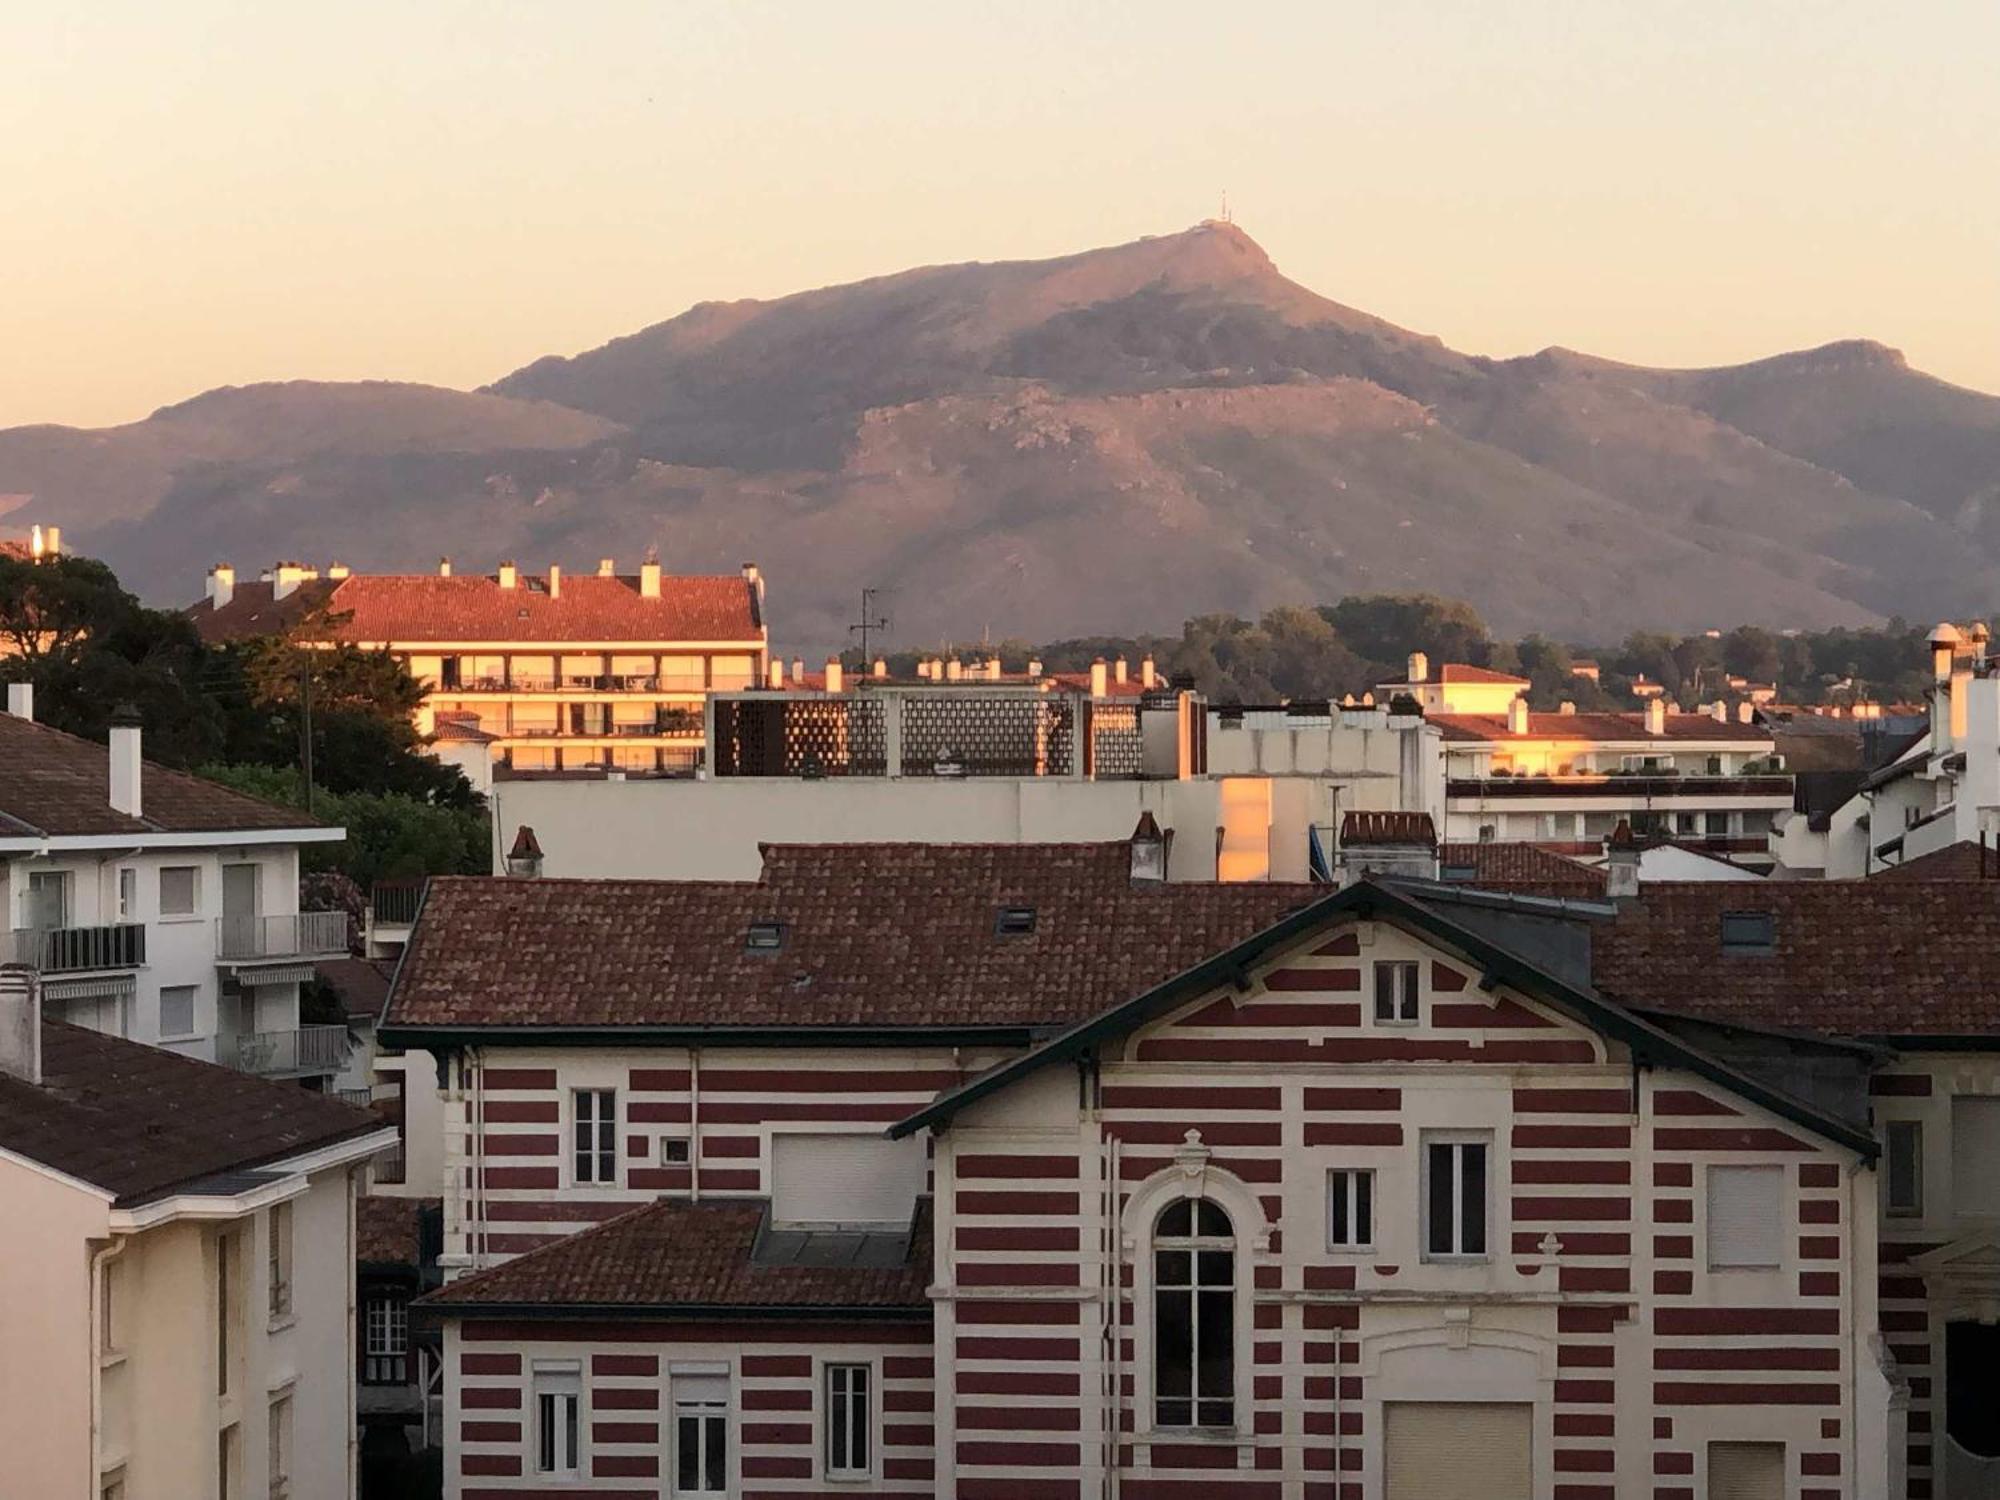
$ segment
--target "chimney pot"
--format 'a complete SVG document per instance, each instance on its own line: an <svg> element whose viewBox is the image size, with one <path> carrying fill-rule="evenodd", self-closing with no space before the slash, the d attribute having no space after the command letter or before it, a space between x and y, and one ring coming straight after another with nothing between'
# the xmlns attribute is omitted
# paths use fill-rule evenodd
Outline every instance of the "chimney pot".
<svg viewBox="0 0 2000 1500"><path fill-rule="evenodd" d="M1142 687L1149 690L1157 686L1157 673L1155 659L1150 654L1142 658L1140 665L1140 679Z"/></svg>
<svg viewBox="0 0 2000 1500"><path fill-rule="evenodd" d="M61 538L61 527L51 525L44 530L44 546L46 556L51 559L60 557L62 553Z"/></svg>
<svg viewBox="0 0 2000 1500"><path fill-rule="evenodd" d="M1529 731L1529 711L1526 697L1515 697L1510 704L1508 712L1508 731L1516 735L1526 735Z"/></svg>
<svg viewBox="0 0 2000 1500"><path fill-rule="evenodd" d="M1739 704L1737 710L1739 722L1746 725L1754 722L1755 705L1750 702L1746 701Z"/></svg>
<svg viewBox="0 0 2000 1500"><path fill-rule="evenodd" d="M767 670L767 680L769 688L778 689L784 688L785 683L785 668L783 660L774 658L769 662Z"/></svg>
<svg viewBox="0 0 2000 1500"><path fill-rule="evenodd" d="M945 680L952 682L961 681L963 674L963 666L960 660L955 657L945 663Z"/></svg>
<svg viewBox="0 0 2000 1500"><path fill-rule="evenodd" d="M838 657L827 659L825 667L825 691L829 693L841 693L844 689L843 666Z"/></svg>
<svg viewBox="0 0 2000 1500"><path fill-rule="evenodd" d="M343 580L349 577L351 573L349 566L343 563L336 562L330 564L325 575L332 580Z"/></svg>
<svg viewBox="0 0 2000 1500"><path fill-rule="evenodd" d="M34 691L32 683L24 682L8 683L7 692L7 711L9 715L31 721L34 717Z"/></svg>
<svg viewBox="0 0 2000 1500"><path fill-rule="evenodd" d="M42 1081L41 1028L41 1008L38 972L26 964L0 964L0 1072L38 1086Z"/></svg>
<svg viewBox="0 0 2000 1500"><path fill-rule="evenodd" d="M518 578L518 570L516 564L510 560L500 563L497 574L497 582L500 589L511 590L517 586Z"/></svg>
<svg viewBox="0 0 2000 1500"><path fill-rule="evenodd" d="M1027 675L1032 678L1039 678L1043 671L1043 662L1037 658L1031 658L1026 665Z"/></svg>
<svg viewBox="0 0 2000 1500"><path fill-rule="evenodd" d="M440 577L449 577L453 576L451 559L447 556L439 558L438 573Z"/></svg>
<svg viewBox="0 0 2000 1500"><path fill-rule="evenodd" d="M804 658L795 657L791 661L790 670L794 684L803 686L805 677L805 669Z"/></svg>
<svg viewBox="0 0 2000 1500"><path fill-rule="evenodd" d="M640 596L647 599L657 599L661 597L661 565L654 561L648 561L642 564L640 572Z"/></svg>
<svg viewBox="0 0 2000 1500"><path fill-rule="evenodd" d="M615 559L607 557L599 560L597 571L599 577L615 577Z"/></svg>
<svg viewBox="0 0 2000 1500"><path fill-rule="evenodd" d="M1666 705L1663 696L1657 696L1647 700L1645 712L1645 724L1646 732L1651 735L1659 735L1665 732Z"/></svg>
<svg viewBox="0 0 2000 1500"><path fill-rule="evenodd" d="M210 571L207 582L207 591L214 608L218 610L228 607L232 600L236 579L235 568L225 563L218 563Z"/></svg>
<svg viewBox="0 0 2000 1500"><path fill-rule="evenodd" d="M143 815L141 737L141 723L136 707L127 703L119 706L111 716L109 730L109 776L108 799L112 809L135 819Z"/></svg>
<svg viewBox="0 0 2000 1500"><path fill-rule="evenodd" d="M1105 698L1108 694L1108 665L1103 658L1098 658L1093 661L1090 672L1090 690L1092 698Z"/></svg>
<svg viewBox="0 0 2000 1500"><path fill-rule="evenodd" d="M872 664L871 675L879 679L886 679L889 675L888 665L885 658L877 657Z"/></svg>
<svg viewBox="0 0 2000 1500"><path fill-rule="evenodd" d="M560 598L561 576L559 565L553 564L548 566L547 577L547 594L551 600Z"/></svg>
<svg viewBox="0 0 2000 1500"><path fill-rule="evenodd" d="M1420 651L1409 653L1407 664L1409 681L1413 683L1421 683L1427 681L1428 671L1428 659L1426 654Z"/></svg>
<svg viewBox="0 0 2000 1500"><path fill-rule="evenodd" d="M1116 683L1125 684L1128 680L1128 661L1121 656L1115 659L1113 666L1113 676Z"/></svg>
<svg viewBox="0 0 2000 1500"><path fill-rule="evenodd" d="M1575 701L1565 700L1559 704L1558 713L1565 716L1574 716L1577 712Z"/></svg>

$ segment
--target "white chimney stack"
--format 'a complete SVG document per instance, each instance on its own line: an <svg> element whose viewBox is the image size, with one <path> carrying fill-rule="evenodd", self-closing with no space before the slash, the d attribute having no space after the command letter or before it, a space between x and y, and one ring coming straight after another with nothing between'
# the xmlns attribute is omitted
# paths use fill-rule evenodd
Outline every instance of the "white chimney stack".
<svg viewBox="0 0 2000 1500"><path fill-rule="evenodd" d="M1409 654L1407 664L1407 676L1410 683L1421 683L1427 681L1428 671L1428 659L1425 653L1418 651Z"/></svg>
<svg viewBox="0 0 2000 1500"><path fill-rule="evenodd" d="M1508 729L1511 734L1524 735L1529 732L1529 709L1526 697L1517 697L1509 704L1508 717Z"/></svg>
<svg viewBox="0 0 2000 1500"><path fill-rule="evenodd" d="M439 558L438 575L445 578L453 576L451 559L447 556Z"/></svg>
<svg viewBox="0 0 2000 1500"><path fill-rule="evenodd" d="M838 693L844 691L843 671L842 664L838 658L828 658L825 667L825 691L829 693Z"/></svg>
<svg viewBox="0 0 2000 1500"><path fill-rule="evenodd" d="M62 556L61 535L61 528L57 526L50 526L44 529L44 541L45 555L51 559Z"/></svg>
<svg viewBox="0 0 2000 1500"><path fill-rule="evenodd" d="M136 819L143 816L141 738L140 719L135 709L127 703L115 710L110 720L109 737L109 801L112 809Z"/></svg>
<svg viewBox="0 0 2000 1500"><path fill-rule="evenodd" d="M38 1086L42 1081L41 1010L38 971L25 964L0 964L0 1073Z"/></svg>
<svg viewBox="0 0 2000 1500"><path fill-rule="evenodd" d="M642 562L640 573L640 596L647 599L658 599L661 595L661 565L655 561Z"/></svg>
<svg viewBox="0 0 2000 1500"><path fill-rule="evenodd" d="M885 658L878 657L874 660L871 670L871 675L878 679L886 680L889 675L888 665Z"/></svg>
<svg viewBox="0 0 2000 1500"><path fill-rule="evenodd" d="M218 563L210 570L207 580L207 594L215 610L227 608L233 599L236 577L234 567L225 563Z"/></svg>
<svg viewBox="0 0 2000 1500"><path fill-rule="evenodd" d="M1573 700L1564 700L1559 703L1558 714L1565 716L1574 716L1577 712L1577 706Z"/></svg>
<svg viewBox="0 0 2000 1500"><path fill-rule="evenodd" d="M598 577L615 577L615 560L609 557L598 560Z"/></svg>
<svg viewBox="0 0 2000 1500"><path fill-rule="evenodd" d="M1113 666L1114 680L1120 684L1128 682L1128 664L1126 659L1121 656L1114 661Z"/></svg>
<svg viewBox="0 0 2000 1500"><path fill-rule="evenodd" d="M512 590L517 586L518 578L518 570L516 564L510 560L500 563L497 574L497 584L503 590Z"/></svg>
<svg viewBox="0 0 2000 1500"><path fill-rule="evenodd" d="M332 580L344 580L351 575L351 568L344 563L334 562L327 567L326 576Z"/></svg>
<svg viewBox="0 0 2000 1500"><path fill-rule="evenodd" d="M559 565L550 563L547 574L547 593L549 598L553 600L560 597L561 578Z"/></svg>
<svg viewBox="0 0 2000 1500"><path fill-rule="evenodd" d="M293 594L311 574L303 565L296 562L280 562L275 567L272 578L272 597L274 602L283 600Z"/></svg>
<svg viewBox="0 0 2000 1500"><path fill-rule="evenodd" d="M1140 660L1140 680L1143 688L1150 690L1157 686L1157 673L1155 660L1150 654Z"/></svg>
<svg viewBox="0 0 2000 1500"><path fill-rule="evenodd" d="M767 670L767 682L769 687L773 689L782 689L785 684L785 668L783 660L774 658L769 662Z"/></svg>
<svg viewBox="0 0 2000 1500"><path fill-rule="evenodd" d="M790 671L792 679L795 685L803 685L805 677L805 666L804 659L796 657L791 660Z"/></svg>
<svg viewBox="0 0 2000 1500"><path fill-rule="evenodd" d="M18 682L8 684L7 693L7 711L9 715L31 721L34 717L34 689L31 683Z"/></svg>
<svg viewBox="0 0 2000 1500"><path fill-rule="evenodd" d="M1754 723L1755 705L1748 701L1740 702L1737 708L1738 721L1745 725Z"/></svg>
<svg viewBox="0 0 2000 1500"><path fill-rule="evenodd" d="M1090 671L1090 690L1092 698L1099 699L1106 697L1108 693L1108 665L1104 659L1099 658L1093 661Z"/></svg>
<svg viewBox="0 0 2000 1500"><path fill-rule="evenodd" d="M952 682L956 682L962 679L963 671L962 663L954 657L945 664L945 680Z"/></svg>
<svg viewBox="0 0 2000 1500"><path fill-rule="evenodd" d="M1665 733L1666 704L1663 695L1650 698L1646 704L1645 717L1646 732L1651 735L1659 735Z"/></svg>
<svg viewBox="0 0 2000 1500"><path fill-rule="evenodd" d="M1029 678L1041 678L1043 671L1043 662L1038 658L1031 658L1026 665L1026 672Z"/></svg>

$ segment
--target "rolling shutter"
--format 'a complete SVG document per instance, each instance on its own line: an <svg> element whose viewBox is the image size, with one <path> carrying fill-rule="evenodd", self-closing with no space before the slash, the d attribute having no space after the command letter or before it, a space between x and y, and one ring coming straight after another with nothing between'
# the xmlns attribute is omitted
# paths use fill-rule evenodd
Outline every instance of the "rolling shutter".
<svg viewBox="0 0 2000 1500"><path fill-rule="evenodd" d="M1473 1403L1389 1403L1385 1405L1384 1443L1387 1500L1439 1500L1443 1497L1478 1497L1482 1500L1531 1500L1533 1489L1532 1452L1532 1408L1525 1404Z"/></svg>
<svg viewBox="0 0 2000 1500"><path fill-rule="evenodd" d="M1783 1263L1783 1231L1786 1201L1784 1168L1762 1166L1710 1166L1707 1175L1707 1231L1708 1263L1711 1268L1775 1268Z"/></svg>
<svg viewBox="0 0 2000 1500"><path fill-rule="evenodd" d="M872 1134L778 1134L773 1136L772 1218L779 1223L801 1225L907 1225L925 1181L926 1156L921 1135L893 1141Z"/></svg>
<svg viewBox="0 0 2000 1500"><path fill-rule="evenodd" d="M1742 1442L1713 1442L1708 1447L1708 1500L1785 1500L1785 1449L1782 1443Z"/></svg>
<svg viewBox="0 0 2000 1500"><path fill-rule="evenodd" d="M2000 1213L2000 1097L1978 1096L1959 1096L1952 1099L1952 1158L1951 1211L1958 1214L1987 1215Z"/></svg>

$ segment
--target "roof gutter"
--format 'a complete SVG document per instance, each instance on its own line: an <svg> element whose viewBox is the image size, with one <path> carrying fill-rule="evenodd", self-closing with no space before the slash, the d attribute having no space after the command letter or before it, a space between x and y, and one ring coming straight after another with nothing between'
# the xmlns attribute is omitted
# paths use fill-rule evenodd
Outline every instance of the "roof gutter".
<svg viewBox="0 0 2000 1500"><path fill-rule="evenodd" d="M747 1305L704 1303L664 1304L567 1303L509 1301L475 1302L432 1299L440 1296L435 1293L412 1302L412 1311L434 1318L515 1319L537 1321L645 1320L650 1321L770 1321L793 1320L871 1322L931 1322L933 1314L931 1304L896 1306L844 1306L836 1304L778 1305L761 1304Z"/></svg>
<svg viewBox="0 0 2000 1500"><path fill-rule="evenodd" d="M1051 1033L1051 1027L1024 1024L951 1027L678 1025L430 1025L385 1021L377 1030L378 1043L393 1048L435 1051L469 1047L558 1047L731 1045L784 1047L1029 1046Z"/></svg>
<svg viewBox="0 0 2000 1500"><path fill-rule="evenodd" d="M253 845L333 842L346 838L345 828L316 826L304 828L178 832L144 830L112 834L68 835L57 833L26 835L0 835L0 853L22 853L47 854L53 852L153 849L216 848Z"/></svg>

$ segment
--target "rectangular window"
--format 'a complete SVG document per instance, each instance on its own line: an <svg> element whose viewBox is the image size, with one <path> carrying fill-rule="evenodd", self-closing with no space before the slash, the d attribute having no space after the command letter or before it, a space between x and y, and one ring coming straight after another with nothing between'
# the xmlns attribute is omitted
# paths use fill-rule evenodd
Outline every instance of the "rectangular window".
<svg viewBox="0 0 2000 1500"><path fill-rule="evenodd" d="M219 1500L235 1500L241 1493L241 1477L240 1472L241 1454L240 1425L233 1424L219 1431L217 1449L218 1473L216 1493Z"/></svg>
<svg viewBox="0 0 2000 1500"><path fill-rule="evenodd" d="M673 1492L675 1496L724 1494L729 1482L728 1433L728 1380L724 1375L671 1375L674 1425Z"/></svg>
<svg viewBox="0 0 2000 1500"><path fill-rule="evenodd" d="M104 1264L100 1295L100 1326L101 1352L107 1354L119 1352L123 1347L123 1327L124 1267L118 1260L109 1260Z"/></svg>
<svg viewBox="0 0 2000 1500"><path fill-rule="evenodd" d="M164 986L160 992L160 1013L159 1026L161 1039L184 1039L196 1034L196 1000L197 990L195 986Z"/></svg>
<svg viewBox="0 0 2000 1500"><path fill-rule="evenodd" d="M159 870L160 914L164 917L194 915L198 909L199 889L199 869L195 866L167 866Z"/></svg>
<svg viewBox="0 0 2000 1500"><path fill-rule="evenodd" d="M1787 1469L1784 1443L1740 1442L1710 1442L1707 1451L1707 1496L1712 1500L1782 1500L1787 1492Z"/></svg>
<svg viewBox="0 0 2000 1500"><path fill-rule="evenodd" d="M237 1295L236 1252L236 1236L224 1234L216 1238L216 1269L215 1273L217 1392L226 1396L232 1388L233 1380L235 1301Z"/></svg>
<svg viewBox="0 0 2000 1500"><path fill-rule="evenodd" d="M271 1400L268 1414L269 1472L268 1500L285 1500L289 1493L293 1445L292 1424L292 1402L288 1395Z"/></svg>
<svg viewBox="0 0 2000 1500"><path fill-rule="evenodd" d="M403 1296L377 1294L364 1303L362 1383L375 1385L408 1383L408 1304Z"/></svg>
<svg viewBox="0 0 2000 1500"><path fill-rule="evenodd" d="M270 1320L275 1323L289 1316L292 1309L292 1204L280 1203L272 1207L269 1214L268 1277Z"/></svg>
<svg viewBox="0 0 2000 1500"><path fill-rule="evenodd" d="M562 1368L538 1368L533 1372L534 1426L537 1473L554 1475L574 1475L579 1469L581 1374L576 1367Z"/></svg>
<svg viewBox="0 0 2000 1500"><path fill-rule="evenodd" d="M131 922L137 920L137 870L124 866L117 871L117 907L118 917L121 922Z"/></svg>
<svg viewBox="0 0 2000 1500"><path fill-rule="evenodd" d="M66 872L37 872L28 875L27 890L26 927L38 931L54 931L69 926L70 873Z"/></svg>
<svg viewBox="0 0 2000 1500"><path fill-rule="evenodd" d="M1708 1264L1711 1269L1775 1269L1782 1264L1785 1187L1784 1168L1776 1166L1709 1166L1707 1173L1707 1232Z"/></svg>
<svg viewBox="0 0 2000 1500"><path fill-rule="evenodd" d="M865 1364L830 1364L825 1367L825 1463L828 1478L862 1478L870 1475L872 1462L871 1367Z"/></svg>
<svg viewBox="0 0 2000 1500"><path fill-rule="evenodd" d="M1720 920L1720 935L1722 951L1726 954L1758 956L1773 954L1775 942L1775 916L1768 912L1722 912Z"/></svg>
<svg viewBox="0 0 2000 1500"><path fill-rule="evenodd" d="M1952 1155L1951 1212L1963 1216L2000 1216L2000 1096L1954 1096L1951 1106Z"/></svg>
<svg viewBox="0 0 2000 1500"><path fill-rule="evenodd" d="M1488 1138L1425 1138L1425 1245L1427 1258L1484 1257L1487 1253L1488 1185Z"/></svg>
<svg viewBox="0 0 2000 1500"><path fill-rule="evenodd" d="M663 1136L659 1142L659 1159L662 1165L688 1165L691 1160L691 1141L685 1136Z"/></svg>
<svg viewBox="0 0 2000 1500"><path fill-rule="evenodd" d="M1922 1126L1920 1122L1891 1120L1885 1124L1884 1178L1885 1210L1891 1216L1920 1216L1923 1211L1922 1157Z"/></svg>
<svg viewBox="0 0 2000 1500"><path fill-rule="evenodd" d="M1373 1206L1375 1173L1371 1170L1335 1169L1327 1173L1328 1245L1335 1249L1356 1249L1373 1247Z"/></svg>
<svg viewBox="0 0 2000 1500"><path fill-rule="evenodd" d="M1374 985L1374 1019L1379 1024L1413 1024L1419 1020L1419 965L1413 961L1378 961L1373 965Z"/></svg>
<svg viewBox="0 0 2000 1500"><path fill-rule="evenodd" d="M608 1088L574 1091L573 1161L574 1181L579 1184L615 1184L617 1179L617 1159L616 1138L617 1126L616 1093Z"/></svg>

